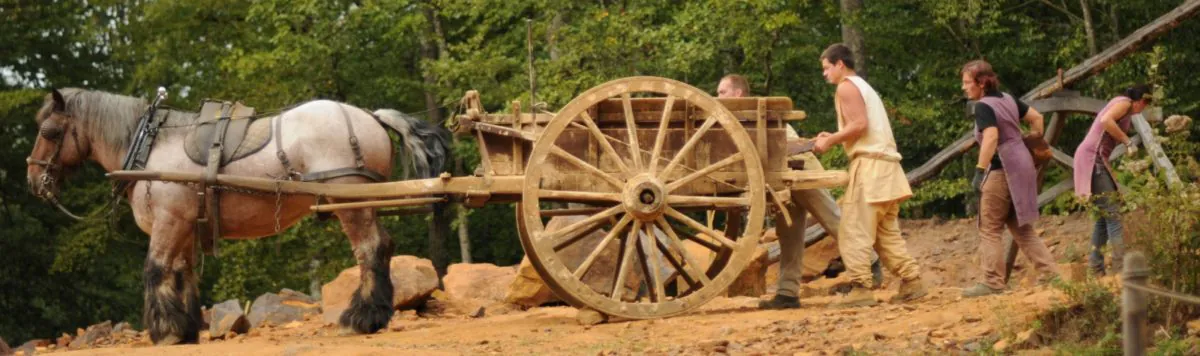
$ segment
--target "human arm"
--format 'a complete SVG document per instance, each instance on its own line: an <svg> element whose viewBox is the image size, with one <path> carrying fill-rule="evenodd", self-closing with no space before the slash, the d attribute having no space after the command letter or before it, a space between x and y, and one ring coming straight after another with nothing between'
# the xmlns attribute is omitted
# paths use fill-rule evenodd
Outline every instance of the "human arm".
<svg viewBox="0 0 1200 356"><path fill-rule="evenodd" d="M866 105L861 93L853 83L845 81L838 85L836 97L844 124L836 133L823 133L818 135L814 150L818 152L824 152L836 144L854 140L862 136L867 131Z"/></svg>

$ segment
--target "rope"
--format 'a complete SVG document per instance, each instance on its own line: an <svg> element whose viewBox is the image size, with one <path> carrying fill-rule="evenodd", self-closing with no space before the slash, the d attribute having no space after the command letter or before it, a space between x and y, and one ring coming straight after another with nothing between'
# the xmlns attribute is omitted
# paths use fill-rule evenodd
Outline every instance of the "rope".
<svg viewBox="0 0 1200 356"><path fill-rule="evenodd" d="M1125 283L1123 286L1164 297L1170 298L1198 305L1200 305L1200 297L1192 296L1172 291L1134 283Z"/></svg>

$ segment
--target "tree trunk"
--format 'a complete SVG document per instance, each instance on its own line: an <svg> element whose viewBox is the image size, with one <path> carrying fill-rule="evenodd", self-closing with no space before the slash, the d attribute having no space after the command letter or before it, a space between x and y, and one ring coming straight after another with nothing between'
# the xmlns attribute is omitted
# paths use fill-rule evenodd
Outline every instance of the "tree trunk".
<svg viewBox="0 0 1200 356"><path fill-rule="evenodd" d="M1082 10L1085 29L1087 38L1087 42L1089 51L1089 55L1093 56L1097 54L1096 37L1094 30L1090 7L1089 6L1087 0L1079 0Z"/></svg>
<svg viewBox="0 0 1200 356"><path fill-rule="evenodd" d="M861 77L865 79L867 78L866 50L861 27L857 24L859 12L863 9L863 0L840 0L841 10L841 21L843 42L853 50L856 67L856 73Z"/></svg>
<svg viewBox="0 0 1200 356"><path fill-rule="evenodd" d="M436 45L437 51L432 59L444 58L449 55L446 37L439 18L436 14L432 5L426 5L424 13L434 35L433 41ZM458 206L456 210L456 217L459 223L458 230L458 236L461 254L462 262L467 263L472 263L470 247L469 220L465 208ZM456 155L452 155L454 174L458 176L465 175L462 159ZM445 211L440 214L435 213L435 219L440 215L444 215L445 225L437 228L443 232L449 232L449 218ZM436 75L427 72L426 85L432 85L436 83ZM436 124L441 122L441 112L435 116L430 116ZM429 103L429 94L427 90L427 109L433 110L436 105L436 97L434 97L435 102L432 108ZM459 142L458 136L452 136L452 145L457 146ZM442 234L442 241L447 234ZM439 271L445 272L441 268Z"/></svg>
<svg viewBox="0 0 1200 356"><path fill-rule="evenodd" d="M439 276L445 275L448 264L445 242L446 237L449 233L451 219L445 203L435 204L429 224L428 255ZM421 40L422 58L431 61L435 61L439 58L441 49L444 45L438 35L441 30L439 21L432 6L424 6L424 14L429 25L430 35L422 36ZM426 108L429 114L428 119L436 125L442 122L442 114L439 108L437 96L434 91L437 81L436 74L424 68L422 74L425 87L424 92Z"/></svg>
<svg viewBox="0 0 1200 356"><path fill-rule="evenodd" d="M546 35L549 55L551 61L556 61L559 57L560 53L557 45L558 33L559 29L564 25L563 12L563 10L556 11L552 19Z"/></svg>
<svg viewBox="0 0 1200 356"><path fill-rule="evenodd" d="M1118 8L1115 3L1110 6L1111 30L1112 41L1117 41L1121 38L1120 35L1120 28L1119 23Z"/></svg>

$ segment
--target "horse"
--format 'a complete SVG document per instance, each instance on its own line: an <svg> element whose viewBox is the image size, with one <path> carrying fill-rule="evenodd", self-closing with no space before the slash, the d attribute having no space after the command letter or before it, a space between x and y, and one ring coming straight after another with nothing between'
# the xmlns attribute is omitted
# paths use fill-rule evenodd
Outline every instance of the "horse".
<svg viewBox="0 0 1200 356"><path fill-rule="evenodd" d="M343 169L361 162L364 168L388 178L393 170L394 153L403 156L405 179L432 177L442 171L448 150L446 129L386 108L371 112L343 103L327 100L305 102L266 119L272 120L270 140L260 151L225 164L222 174L279 178ZM196 185L137 180L124 192L137 224L150 238L143 274L144 286L143 320L154 344L196 343L202 322L196 271L198 234L195 226L202 204ZM108 172L121 169L142 114L150 112L145 99L77 88L52 89L35 118L40 131L27 162L27 180L32 193L57 205L63 172L92 160ZM351 306L338 318L342 332L373 333L386 326L393 313L393 287L388 266L394 249L391 238L380 226L373 208L339 210L335 213L351 245L361 273L361 281L352 298ZM276 234L309 214L309 206L318 202L315 197L262 194L229 190L221 192L219 224L223 239L256 239ZM185 136L201 119L197 113L159 107L155 114L164 120L144 166L147 171L201 172L206 168L185 157ZM372 183L365 175L347 175L324 180L330 183ZM389 128L400 136L402 144L396 149L388 133ZM351 149L350 134L357 138L358 150Z"/></svg>

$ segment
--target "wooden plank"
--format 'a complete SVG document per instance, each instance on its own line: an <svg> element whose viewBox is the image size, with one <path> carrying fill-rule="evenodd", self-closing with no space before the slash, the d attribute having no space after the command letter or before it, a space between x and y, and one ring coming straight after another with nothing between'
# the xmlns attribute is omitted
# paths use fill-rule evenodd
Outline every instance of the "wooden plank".
<svg viewBox="0 0 1200 356"><path fill-rule="evenodd" d="M1168 185L1174 186L1178 186L1182 184L1177 172L1162 148L1155 138L1153 131L1145 118L1140 114L1132 115L1132 123L1138 134L1141 137L1142 145L1147 153L1151 158L1153 162L1166 177Z"/></svg>
<svg viewBox="0 0 1200 356"><path fill-rule="evenodd" d="M1106 101L1089 97L1071 96L1059 96L1055 95L1050 97L1027 102L1029 106L1041 113L1049 113L1053 112L1060 113L1078 113L1094 115L1100 111L1107 103Z"/></svg>
<svg viewBox="0 0 1200 356"><path fill-rule="evenodd" d="M342 203L319 205L314 205L309 208L315 212L330 212L345 209L372 208L385 207L400 207L422 205L426 205L445 201L445 198L409 198L407 199L402 199L382 200Z"/></svg>
<svg viewBox="0 0 1200 356"><path fill-rule="evenodd" d="M911 186L915 187L920 185L920 183L937 175L941 170L945 166L962 154L971 149L976 144L974 136L972 132L968 132L931 158L919 167L908 172L906 176Z"/></svg>
<svg viewBox="0 0 1200 356"><path fill-rule="evenodd" d="M1107 68L1138 48L1142 44L1169 30L1178 26L1185 20L1196 14L1200 9L1200 0L1187 0L1174 9L1142 27L1098 54L1073 67L1065 72L1061 79L1053 78L1045 81L1023 96L1022 100L1029 100L1047 97L1052 93L1064 87L1103 71Z"/></svg>
<svg viewBox="0 0 1200 356"><path fill-rule="evenodd" d="M469 191L485 190L497 194L521 194L524 176L497 176L491 178L491 184L485 184L482 177L469 177L435 178L364 184L322 183L278 180L264 178L217 174L217 185L240 188L268 193L279 192L283 194L320 195L326 198L343 199L360 199L429 196L448 194L465 194ZM203 174L196 172L117 171L107 174L111 179L124 180L150 180L185 183L203 181Z"/></svg>

